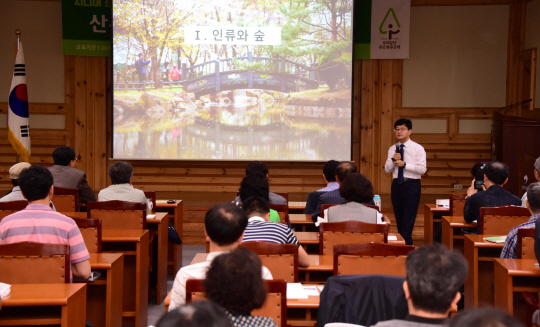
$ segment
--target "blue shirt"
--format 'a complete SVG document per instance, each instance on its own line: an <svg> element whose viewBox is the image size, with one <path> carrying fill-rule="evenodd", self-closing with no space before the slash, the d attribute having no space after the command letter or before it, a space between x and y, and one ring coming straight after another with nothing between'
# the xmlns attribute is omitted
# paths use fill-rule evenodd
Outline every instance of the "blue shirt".
<svg viewBox="0 0 540 327"><path fill-rule="evenodd" d="M517 237L518 229L525 228L535 228L535 224L537 220L540 216L540 214L535 214L525 223L519 225L510 230L503 247L500 258L509 259L517 259Z"/></svg>
<svg viewBox="0 0 540 327"><path fill-rule="evenodd" d="M331 182L327 184L327 186L316 191L319 192L327 192L332 191L338 189L339 189L339 183L335 182Z"/></svg>

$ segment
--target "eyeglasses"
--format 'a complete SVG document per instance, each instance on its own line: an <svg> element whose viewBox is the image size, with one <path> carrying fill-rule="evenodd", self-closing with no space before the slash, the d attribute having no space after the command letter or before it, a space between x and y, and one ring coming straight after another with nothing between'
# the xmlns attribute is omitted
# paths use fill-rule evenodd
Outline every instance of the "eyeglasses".
<svg viewBox="0 0 540 327"><path fill-rule="evenodd" d="M397 129L394 129L395 132L402 131L400 132L404 132L408 130L407 128L401 128Z"/></svg>

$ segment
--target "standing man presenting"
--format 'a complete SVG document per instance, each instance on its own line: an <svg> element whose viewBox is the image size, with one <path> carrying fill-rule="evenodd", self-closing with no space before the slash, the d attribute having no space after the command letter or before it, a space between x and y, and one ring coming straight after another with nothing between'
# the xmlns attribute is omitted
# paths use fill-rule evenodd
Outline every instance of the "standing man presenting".
<svg viewBox="0 0 540 327"><path fill-rule="evenodd" d="M412 132L412 122L408 119L398 119L394 125L394 131L398 142L389 148L387 160L385 164L385 172L392 173L393 179L391 187L391 197L398 230L408 245L413 245L412 235L420 199L421 191L420 176L426 172L426 153L423 147L409 138Z"/></svg>

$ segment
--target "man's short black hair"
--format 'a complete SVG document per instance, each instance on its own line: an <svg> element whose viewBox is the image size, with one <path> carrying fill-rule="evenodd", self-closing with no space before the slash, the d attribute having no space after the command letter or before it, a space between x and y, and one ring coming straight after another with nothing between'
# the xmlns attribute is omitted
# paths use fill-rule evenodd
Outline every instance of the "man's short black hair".
<svg viewBox="0 0 540 327"><path fill-rule="evenodd" d="M156 327L233 327L230 320L223 309L213 302L200 300L182 306L166 313L158 320Z"/></svg>
<svg viewBox="0 0 540 327"><path fill-rule="evenodd" d="M342 162L336 167L335 174L336 175L339 182L343 182L348 175L352 173L357 173L357 168L355 164L350 162Z"/></svg>
<svg viewBox="0 0 540 327"><path fill-rule="evenodd" d="M406 259L407 282L411 298L414 308L431 313L445 313L449 310L453 300L464 283L467 276L468 265L463 255L452 251L437 242L432 244L425 245L411 252Z"/></svg>
<svg viewBox="0 0 540 327"><path fill-rule="evenodd" d="M60 146L54 150L52 156L53 156L53 160L56 166L57 165L66 166L70 164L71 161L76 159L76 154L73 148L66 146Z"/></svg>
<svg viewBox="0 0 540 327"><path fill-rule="evenodd" d="M394 129L398 126L405 125L410 131L412 128L412 121L409 119L398 119L394 124Z"/></svg>
<svg viewBox="0 0 540 327"><path fill-rule="evenodd" d="M339 189L340 195L343 198L348 202L366 203L372 201L374 196L372 184L366 176L360 173L353 173L349 174L341 184Z"/></svg>
<svg viewBox="0 0 540 327"><path fill-rule="evenodd" d="M339 161L331 160L327 162L326 162L323 168L323 173L325 177L328 182L335 182L336 180L336 170L337 166L341 163Z"/></svg>
<svg viewBox="0 0 540 327"><path fill-rule="evenodd" d="M225 246L230 245L237 241L242 235L248 223L248 219L245 213L239 207L232 203L224 203L215 206L208 211L205 216L205 229L209 238L220 246Z"/></svg>
<svg viewBox="0 0 540 327"><path fill-rule="evenodd" d="M261 174L265 176L265 177L268 175L269 171L267 165L262 162L258 161L254 161L249 164L246 168L246 176L249 176L255 174Z"/></svg>
<svg viewBox="0 0 540 327"><path fill-rule="evenodd" d="M477 162L471 169L471 175L474 179L476 177L478 172L481 171L483 172L483 169L486 164L486 162Z"/></svg>
<svg viewBox="0 0 540 327"><path fill-rule="evenodd" d="M262 198L258 196L252 196L245 199L242 203L242 209L248 217L255 215L263 217L270 212L270 208L268 202Z"/></svg>
<svg viewBox="0 0 540 327"><path fill-rule="evenodd" d="M448 326L451 327L525 327L522 323L504 311L491 307L484 307L482 308L472 308L460 312L453 318L451 320Z"/></svg>
<svg viewBox="0 0 540 327"><path fill-rule="evenodd" d="M269 203L269 187L268 180L265 175L259 174L254 174L248 175L242 180L241 185L239 190L240 198L242 202L249 197L254 196L259 196Z"/></svg>
<svg viewBox="0 0 540 327"><path fill-rule="evenodd" d="M42 166L36 165L32 165L32 166L22 171L19 176L19 185L24 196L30 202L45 199L48 195L51 188L54 182L53 177L50 171L46 168Z"/></svg>
<svg viewBox="0 0 540 327"><path fill-rule="evenodd" d="M260 259L257 254L245 247L240 247L231 252L219 255L212 262L206 274L206 278L203 282L208 299L216 303L233 315L250 315L252 310L262 307L266 299L266 286L262 278L262 264Z"/></svg>
<svg viewBox="0 0 540 327"><path fill-rule="evenodd" d="M529 204L530 209L536 214L536 213L540 213L540 182L536 182L530 184L527 189L527 200Z"/></svg>
<svg viewBox="0 0 540 327"><path fill-rule="evenodd" d="M122 161L117 161L112 165L110 166L109 171L109 175L111 179L112 184L122 184L129 183L131 178L133 175L133 167L129 163Z"/></svg>
<svg viewBox="0 0 540 327"><path fill-rule="evenodd" d="M497 185L501 185L505 182L508 177L509 169L507 165L501 162L492 161L487 163L483 170L488 179L492 182Z"/></svg>

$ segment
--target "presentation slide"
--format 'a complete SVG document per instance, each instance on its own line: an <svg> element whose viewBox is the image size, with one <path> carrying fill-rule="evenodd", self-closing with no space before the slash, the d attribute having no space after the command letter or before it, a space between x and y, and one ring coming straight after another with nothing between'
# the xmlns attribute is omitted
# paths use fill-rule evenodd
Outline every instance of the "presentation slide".
<svg viewBox="0 0 540 327"><path fill-rule="evenodd" d="M121 159L170 160L249 160L318 161L351 159L352 12L353 0L113 0L113 157Z"/></svg>

